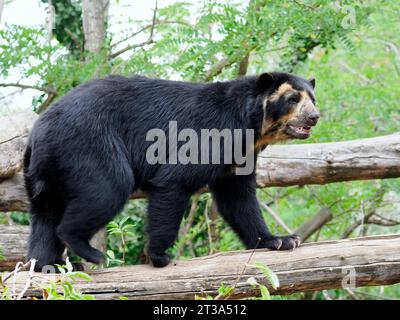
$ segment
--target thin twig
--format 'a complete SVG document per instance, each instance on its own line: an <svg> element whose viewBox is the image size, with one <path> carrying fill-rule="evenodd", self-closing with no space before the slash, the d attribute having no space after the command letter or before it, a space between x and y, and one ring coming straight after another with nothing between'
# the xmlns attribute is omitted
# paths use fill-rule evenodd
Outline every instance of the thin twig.
<svg viewBox="0 0 400 320"><path fill-rule="evenodd" d="M262 201L258 199L258 201L262 208L264 208L271 216L277 223L280 226L286 231L290 234L294 233L293 232L284 222L278 215L278 214L273 211L270 207L262 202Z"/></svg>
<svg viewBox="0 0 400 320"><path fill-rule="evenodd" d="M18 294L17 300L21 300L26 292L29 288L31 286L34 269L36 263L36 259L31 259L30 262L31 262L30 269L28 274L28 278L23 289L19 295Z"/></svg>
<svg viewBox="0 0 400 320"><path fill-rule="evenodd" d="M369 222L372 224L384 226L392 226L399 225L400 223L400 221L399 221L389 218L381 216L382 215L374 214L376 215L372 216L369 218Z"/></svg>
<svg viewBox="0 0 400 320"><path fill-rule="evenodd" d="M352 68L347 64L343 61L339 61L338 64L351 73L368 84L371 84L373 81L361 73L356 70Z"/></svg>
<svg viewBox="0 0 400 320"><path fill-rule="evenodd" d="M18 262L15 267L13 275L12 288L12 294L13 300L16 295L16 274L17 276L19 269L20 271L23 266L23 264L22 262Z"/></svg>
<svg viewBox="0 0 400 320"><path fill-rule="evenodd" d="M27 137L27 135L16 135L18 136L14 136L8 139L0 141L0 144L4 144L14 140L16 139L23 138Z"/></svg>
<svg viewBox="0 0 400 320"><path fill-rule="evenodd" d="M375 213L375 211L373 210L362 218L363 219L358 219L355 223L349 226L342 235L341 238L343 239L348 238L355 229L360 226L364 224L368 224L369 222L370 217L374 215Z"/></svg>
<svg viewBox="0 0 400 320"><path fill-rule="evenodd" d="M360 205L361 221L360 236L363 236L364 234L365 227L365 223L367 223L370 216L367 217L369 218L366 218L365 209L364 201L362 199ZM375 212L371 213L374 214Z"/></svg>
<svg viewBox="0 0 400 320"><path fill-rule="evenodd" d="M239 282L239 281L245 272L250 263L251 260L261 240L260 236L255 247L252 251L250 255L241 272L236 279L231 291L229 295L226 296L224 300L228 300L233 293ZM221 298L224 296L218 297L221 295L219 295L214 299L218 300L217 297Z"/></svg>
<svg viewBox="0 0 400 320"><path fill-rule="evenodd" d="M351 297L355 300L359 300L359 299L355 293L350 289L349 288L345 288L346 291L350 296Z"/></svg>
<svg viewBox="0 0 400 320"><path fill-rule="evenodd" d="M314 10L318 8L313 6L312 6L305 3L301 2L297 0L294 0L294 2L298 5L309 9L310 10Z"/></svg>
<svg viewBox="0 0 400 320"><path fill-rule="evenodd" d="M30 261L26 262L28 263L23 264L22 262L18 262L16 265L15 269L11 272L8 273L3 276L1 276L0 282L4 284L8 279L14 276L14 274L20 271L28 266L32 262Z"/></svg>
<svg viewBox="0 0 400 320"><path fill-rule="evenodd" d="M209 201L209 199L206 204L204 212L206 224L207 226L207 232L208 236L209 246L208 254L212 254L213 250L212 247L213 240L212 242L212 236L210 223L210 219L208 215Z"/></svg>
<svg viewBox="0 0 400 320"><path fill-rule="evenodd" d="M266 189L267 188L259 188L261 189L257 189L262 192L272 199L272 200L268 201L270 202L265 203L269 206L270 206L275 203L277 203L277 201L288 196L289 196L289 192L286 191L282 193L279 191L277 192L273 195L269 193Z"/></svg>
<svg viewBox="0 0 400 320"><path fill-rule="evenodd" d="M209 215L210 213L210 224L211 238L214 243L218 242L219 238L219 235L217 225L217 221L219 214L218 210L215 199L211 200L210 210Z"/></svg>
<svg viewBox="0 0 400 320"><path fill-rule="evenodd" d="M184 239L185 239L187 235L189 232L194 220L199 199L199 194L197 194L193 196L191 207L189 211L188 218L187 216L186 222L181 228L179 234L179 238ZM185 241L183 241L178 247L175 255L175 259L182 255L184 247L185 247Z"/></svg>
<svg viewBox="0 0 400 320"><path fill-rule="evenodd" d="M122 39L110 45L111 48L114 48L120 44L130 39L147 30L153 26L153 25L154 24L148 24L140 29ZM187 26L191 26L191 25L187 23L182 21L168 20L156 20L155 25L170 24L178 24Z"/></svg>
<svg viewBox="0 0 400 320"><path fill-rule="evenodd" d="M0 83L0 87L17 87L23 89L32 89L48 93L57 94L57 93L54 89L47 87L43 87L32 85L23 84L19 83Z"/></svg>
<svg viewBox="0 0 400 320"><path fill-rule="evenodd" d="M139 44L131 45L128 46L110 55L111 60L112 59L122 54L127 51L135 48L142 47L149 44L153 43L153 39L154 31L156 23L157 12L158 8L158 0L156 0L155 3L155 7L154 9L152 22L150 32L149 38L145 41Z"/></svg>

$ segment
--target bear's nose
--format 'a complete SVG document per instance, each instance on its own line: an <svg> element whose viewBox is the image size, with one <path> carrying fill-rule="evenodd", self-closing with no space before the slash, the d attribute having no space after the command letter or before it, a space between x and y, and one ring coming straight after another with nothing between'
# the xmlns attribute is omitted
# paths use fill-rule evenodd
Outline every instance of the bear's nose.
<svg viewBox="0 0 400 320"><path fill-rule="evenodd" d="M321 115L317 112L313 112L308 115L308 120L311 125L316 125L320 116Z"/></svg>

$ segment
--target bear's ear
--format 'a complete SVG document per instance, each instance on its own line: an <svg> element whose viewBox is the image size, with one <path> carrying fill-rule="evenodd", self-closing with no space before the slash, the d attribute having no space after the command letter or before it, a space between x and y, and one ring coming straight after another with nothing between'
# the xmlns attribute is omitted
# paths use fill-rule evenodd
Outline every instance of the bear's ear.
<svg viewBox="0 0 400 320"><path fill-rule="evenodd" d="M260 75L257 80L257 88L259 92L263 92L269 88L273 85L274 81L273 75L269 73L264 73Z"/></svg>
<svg viewBox="0 0 400 320"><path fill-rule="evenodd" d="M312 86L314 90L315 88L315 78L311 78L310 77L309 82Z"/></svg>

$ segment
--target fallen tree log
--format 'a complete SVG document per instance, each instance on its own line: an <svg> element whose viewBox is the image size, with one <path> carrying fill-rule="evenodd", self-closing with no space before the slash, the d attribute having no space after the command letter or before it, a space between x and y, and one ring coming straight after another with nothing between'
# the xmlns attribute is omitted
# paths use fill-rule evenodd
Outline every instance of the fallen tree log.
<svg viewBox="0 0 400 320"><path fill-rule="evenodd" d="M29 226L17 225L0 225L0 271L12 270L18 261L26 261L27 246L29 234ZM327 208L322 208L317 214L310 219L304 222L294 233L300 236L305 241L313 234L319 230L332 219L332 212ZM106 231L103 229L95 235L91 241L91 245L105 253L106 251Z"/></svg>
<svg viewBox="0 0 400 320"><path fill-rule="evenodd" d="M309 144L277 145L267 147L265 151L260 154L257 164L257 183L259 187L265 187L316 184L324 184L341 181L391 178L400 177L400 133L373 138L339 142ZM13 144L7 147L8 151L2 153L3 160L0 161L0 211L26 211L28 206L21 173L15 174L16 170L20 168L22 159L21 145L26 139L22 133L16 146L15 156L11 151ZM138 198L145 197L145 193L139 192L132 194L132 198ZM13 140L0 141L0 145L4 147L10 143L15 143ZM26 132L29 122L25 126L19 127L21 131ZM13 135L18 136L13 128Z"/></svg>
<svg viewBox="0 0 400 320"><path fill-rule="evenodd" d="M8 271L13 270L17 262L22 262L26 261L27 247L30 230L30 226L16 225L0 225L0 271ZM106 251L106 233L105 228L95 234L91 241L91 245L96 248L105 253Z"/></svg>
<svg viewBox="0 0 400 320"><path fill-rule="evenodd" d="M0 123L0 181L6 178L9 178L15 175L22 167L22 160L25 147L27 140L28 134L37 116L34 112L24 112L8 116L0 116Z"/></svg>
<svg viewBox="0 0 400 320"><path fill-rule="evenodd" d="M10 270L14 269L17 262L21 261L25 261L26 254L27 250L27 245L29 233L29 226L14 225L16 226L0 225L0 248L1 256L3 256L3 259L0 258L0 271Z"/></svg>
<svg viewBox="0 0 400 320"><path fill-rule="evenodd" d="M0 211L21 211L23 212L28 211L28 206L29 206L27 197L24 185L24 180L21 172L12 177L1 182L0 183Z"/></svg>
<svg viewBox="0 0 400 320"><path fill-rule="evenodd" d="M15 225L11 226L5 225L0 225L0 253L2 253L4 257L0 261L0 271L9 270L13 269L15 265L18 261L25 261L26 259L27 245L29 233L29 226ZM309 220L305 221L299 228L295 230L295 234L299 235L305 241L313 234L320 229L328 222L332 219L332 214L328 208L322 208L318 213ZM106 233L104 229L95 235L91 241L91 245L105 253L106 251Z"/></svg>
<svg viewBox="0 0 400 320"><path fill-rule="evenodd" d="M276 145L268 147L260 156L257 165L257 182L260 187L282 186L316 184L324 184L343 181L393 178L400 177L400 133L372 138L353 140L349 141L309 144L285 145Z"/></svg>
<svg viewBox="0 0 400 320"><path fill-rule="evenodd" d="M394 284L400 282L400 235L385 235L351 239L304 244L293 251L271 251L265 250L226 252L188 260L180 260L160 270L147 265L142 265L112 268L87 272L93 277L93 282L79 280L73 286L87 294L94 295L96 299L118 299L122 296L132 299L193 299L196 294L201 296L201 292L217 296L218 289L222 282L226 286L236 286L232 298L240 298L258 295L258 291L246 282L249 277L253 277L260 283L267 285L272 294L286 295L294 293L355 286L356 287ZM272 289L260 271L251 265L257 262L269 267L279 277L280 285L276 290ZM60 275L34 274L35 286L29 289L25 295L32 297L40 297L42 293L40 287L45 281L57 279ZM17 275L16 288L19 293L28 278L28 272L22 272Z"/></svg>

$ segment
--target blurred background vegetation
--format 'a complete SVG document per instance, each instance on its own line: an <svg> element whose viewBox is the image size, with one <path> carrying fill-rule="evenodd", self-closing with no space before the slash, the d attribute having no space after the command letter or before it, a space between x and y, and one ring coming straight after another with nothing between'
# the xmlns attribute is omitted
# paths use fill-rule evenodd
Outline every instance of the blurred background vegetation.
<svg viewBox="0 0 400 320"><path fill-rule="evenodd" d="M200 81L228 80L241 76L274 70L282 70L317 79L316 94L322 117L311 138L306 143L338 141L370 137L392 133L398 130L400 111L398 104L400 97L400 5L398 0L342 1L309 0L287 1L248 0L226 1L207 0L197 1L164 1L152 2L153 10L149 18L132 20L125 15L111 17L108 13L115 7L135 7L136 1L112 1L98 0L97 31L101 36L93 43L89 44L82 11L91 10L89 1L59 0L38 0L37 5L49 9L49 2L54 8L47 23L26 26L2 23L0 34L0 114L17 112L18 106L13 105L13 96L28 91L33 98L30 107L36 112L42 112L67 91L85 81L110 74L138 74L154 77ZM323 186L307 186L258 190L259 199L278 215L292 231L325 207L331 211L333 218L308 240L315 241L378 234L400 232L400 179L385 180L335 183ZM237 237L216 214L209 193L194 197L182 226L181 235L170 253L179 258L187 258L243 248ZM120 216L108 226L108 266L139 263L145 242L146 200L133 200L128 203ZM359 288L350 293L344 290L331 290L309 294L299 294L274 299L400 299L400 285L384 287ZM0 223L29 224L28 216L23 213L13 212L0 215ZM287 232L264 211L265 217L272 232L280 234ZM365 218L373 215L380 218L370 221ZM4 11L11 2L6 0Z"/></svg>

